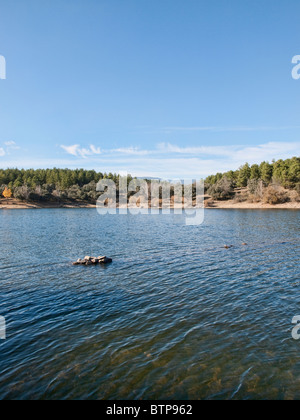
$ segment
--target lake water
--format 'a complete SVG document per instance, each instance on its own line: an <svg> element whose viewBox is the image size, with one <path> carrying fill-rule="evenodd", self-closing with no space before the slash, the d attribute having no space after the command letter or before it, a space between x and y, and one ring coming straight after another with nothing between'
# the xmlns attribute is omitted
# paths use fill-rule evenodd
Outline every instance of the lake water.
<svg viewBox="0 0 300 420"><path fill-rule="evenodd" d="M44 210L1 210L0 215L1 236L0 251L0 314L7 319L7 340L0 340L0 399L25 399L83 398L100 399L267 399L300 398L300 342L292 339L292 318L300 313L300 296L299 241L300 211L206 210L204 225L188 226L174 223L173 216L128 215L100 216L92 209L49 209ZM86 255L107 255L115 260L108 266L72 266L71 262ZM223 244L231 244L235 247L226 251Z"/></svg>

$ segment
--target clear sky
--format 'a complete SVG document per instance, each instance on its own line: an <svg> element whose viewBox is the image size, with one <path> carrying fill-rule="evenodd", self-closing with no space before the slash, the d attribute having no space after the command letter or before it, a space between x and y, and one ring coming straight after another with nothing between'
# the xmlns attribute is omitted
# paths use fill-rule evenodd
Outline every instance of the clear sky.
<svg viewBox="0 0 300 420"><path fill-rule="evenodd" d="M138 176L203 176L220 171L238 168L244 162L252 163L300 155L300 80L294 80L291 76L293 56L300 54L300 0L18 0L0 0L0 55L5 57L7 65L7 80L0 80L0 167L44 167L92 168L99 171L128 172Z"/></svg>

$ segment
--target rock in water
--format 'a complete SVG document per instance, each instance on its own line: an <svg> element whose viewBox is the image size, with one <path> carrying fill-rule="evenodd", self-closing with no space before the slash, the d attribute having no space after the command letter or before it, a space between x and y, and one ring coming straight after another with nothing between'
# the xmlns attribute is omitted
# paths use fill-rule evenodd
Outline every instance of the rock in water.
<svg viewBox="0 0 300 420"><path fill-rule="evenodd" d="M104 259L100 261L100 264L105 264L112 263L112 259L110 258L105 257Z"/></svg>
<svg viewBox="0 0 300 420"><path fill-rule="evenodd" d="M86 256L83 260L79 259L75 262L74 261L73 265L92 265L103 264L107 264L112 262L112 259L105 256L101 256L97 258L88 256Z"/></svg>
<svg viewBox="0 0 300 420"><path fill-rule="evenodd" d="M74 265L80 265L85 264L85 260L78 259L77 261L72 264Z"/></svg>

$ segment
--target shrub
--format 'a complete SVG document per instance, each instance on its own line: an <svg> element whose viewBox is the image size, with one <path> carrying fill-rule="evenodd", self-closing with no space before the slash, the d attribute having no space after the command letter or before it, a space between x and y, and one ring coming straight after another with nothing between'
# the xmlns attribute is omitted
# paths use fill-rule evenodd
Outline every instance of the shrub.
<svg viewBox="0 0 300 420"><path fill-rule="evenodd" d="M81 198L81 189L78 185L74 185L68 189L67 192L67 197L72 200L82 199Z"/></svg>
<svg viewBox="0 0 300 420"><path fill-rule="evenodd" d="M236 194L234 200L235 203L239 203L246 202L248 199L248 194Z"/></svg>
<svg viewBox="0 0 300 420"><path fill-rule="evenodd" d="M209 200L205 200L204 203L204 207L206 208L210 208L214 207L214 201L210 199Z"/></svg>
<svg viewBox="0 0 300 420"><path fill-rule="evenodd" d="M262 199L263 195L263 191L264 187L263 182L261 179L252 179L248 181L248 191L254 201L259 201Z"/></svg>
<svg viewBox="0 0 300 420"><path fill-rule="evenodd" d="M232 198L234 194L234 185L233 181L224 176L223 178L209 188L208 193L214 200L224 200Z"/></svg>
<svg viewBox="0 0 300 420"><path fill-rule="evenodd" d="M263 198L265 203L275 205L284 203L290 200L288 195L286 191L283 188L270 185L265 191L264 196Z"/></svg>
<svg viewBox="0 0 300 420"><path fill-rule="evenodd" d="M14 197L17 199L21 200L28 201L30 196L31 192L30 188L26 185L23 185L25 186L15 188L14 193Z"/></svg>
<svg viewBox="0 0 300 420"><path fill-rule="evenodd" d="M295 186L294 196L294 200L297 202L300 202L300 183L297 183Z"/></svg>
<svg viewBox="0 0 300 420"><path fill-rule="evenodd" d="M5 198L10 198L12 197L12 193L11 189L8 189L6 187L2 193L2 196Z"/></svg>

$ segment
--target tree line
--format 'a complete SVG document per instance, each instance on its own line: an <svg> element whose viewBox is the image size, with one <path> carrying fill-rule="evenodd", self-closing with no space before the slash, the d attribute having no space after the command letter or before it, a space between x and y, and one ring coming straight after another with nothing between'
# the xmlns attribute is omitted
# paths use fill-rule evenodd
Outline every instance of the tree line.
<svg viewBox="0 0 300 420"><path fill-rule="evenodd" d="M212 186L225 177L229 180L233 182L236 187L247 187L250 180L262 180L266 186L270 185L270 183L277 183L283 187L289 189L293 189L297 188L300 181L300 157L294 157L286 160L278 160L271 163L263 161L260 165L256 164L251 166L247 163L235 171L231 171L224 173L220 173L207 177L205 181L208 186Z"/></svg>
<svg viewBox="0 0 300 420"><path fill-rule="evenodd" d="M26 201L52 201L77 200L95 203L101 193L96 191L96 186L99 181L103 179L110 179L114 181L118 191L119 178L118 174L97 172L93 170L76 169L76 170L54 168L52 169L40 169L36 170L32 169L27 170L23 169L0 169L0 196L7 195L8 189L14 198ZM205 179L205 190L215 199L228 199L233 197L236 188L240 188L247 187L251 194L258 196L263 187L267 187L275 183L287 189L294 189L300 194L300 157L294 157L286 160L278 160L271 163L267 162L263 162L259 165L255 164L251 166L247 163L235 171L229 171L225 173L219 173L210 176ZM134 178L128 176L128 183Z"/></svg>
<svg viewBox="0 0 300 420"><path fill-rule="evenodd" d="M220 200L225 200L233 198L242 201L264 201L270 204L279 204L290 200L291 195L285 190L296 190L293 197L298 201L300 197L300 157L294 157L286 160L275 160L271 163L263 161L260 165L256 164L251 166L247 163L235 171L229 171L225 173L220 173L207 177L205 181L206 191L213 199ZM237 189L242 189L247 187L247 192L238 192Z"/></svg>
<svg viewBox="0 0 300 420"><path fill-rule="evenodd" d="M93 170L76 169L76 170L53 168L55 169L40 169L36 170L32 169L27 170L23 169L0 169L0 196L2 196L5 190L9 189L14 198L26 201L52 201L77 200L91 202L95 203L100 195L96 190L97 183L103 179L110 179L114 181L118 187L119 178L118 174L97 172ZM130 181L132 176L128 176Z"/></svg>

